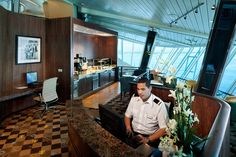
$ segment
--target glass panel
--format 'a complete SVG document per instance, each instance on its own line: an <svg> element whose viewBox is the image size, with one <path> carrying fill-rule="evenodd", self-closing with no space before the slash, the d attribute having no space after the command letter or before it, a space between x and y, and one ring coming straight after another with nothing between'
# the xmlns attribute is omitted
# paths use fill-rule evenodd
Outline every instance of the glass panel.
<svg viewBox="0 0 236 157"><path fill-rule="evenodd" d="M12 9L12 0L0 0L0 5L7 10L11 11Z"/></svg>
<svg viewBox="0 0 236 157"><path fill-rule="evenodd" d="M133 49L132 64L132 66L137 67L139 67L141 63L142 58L144 50L144 45L143 44L133 43L134 46Z"/></svg>
<svg viewBox="0 0 236 157"><path fill-rule="evenodd" d="M119 66L123 66L123 51L122 46L123 48L122 43L123 45L123 40L122 39L118 39L118 50L117 54L118 52L117 57L118 57L117 64Z"/></svg>
<svg viewBox="0 0 236 157"><path fill-rule="evenodd" d="M133 46L132 42L131 42L124 40L123 41L123 66L124 64L128 66L129 65L131 65L132 57Z"/></svg>
<svg viewBox="0 0 236 157"><path fill-rule="evenodd" d="M144 49L144 44L137 43L135 42L122 39L118 39L118 66L130 66L139 67L141 62L142 57Z"/></svg>
<svg viewBox="0 0 236 157"><path fill-rule="evenodd" d="M184 79L191 79L195 80L198 78L198 74L199 74L203 59L205 47L196 47L192 48L188 47L155 47L154 53L152 55L149 64L149 68L151 69L155 69L165 74L168 74L168 70L171 66L176 68L176 76L181 78Z"/></svg>
<svg viewBox="0 0 236 157"><path fill-rule="evenodd" d="M202 63L205 50L205 47L163 47L155 46L154 51L151 55L151 56L148 67L151 69L156 69L161 72L167 74L170 67L174 67L177 69L176 74L176 76L185 79L197 80L200 70ZM122 39L118 39L118 66L130 66L139 67L141 62L142 57L144 48L144 44L142 44Z"/></svg>
<svg viewBox="0 0 236 157"><path fill-rule="evenodd" d="M222 79L221 79L217 93L217 96L221 98L225 98L228 95L236 95L236 74L235 76L236 70L236 43L235 45L236 37L235 33L234 33L232 42L230 43L232 43L229 50L229 54L228 56L225 64L225 68L223 72L222 73Z"/></svg>

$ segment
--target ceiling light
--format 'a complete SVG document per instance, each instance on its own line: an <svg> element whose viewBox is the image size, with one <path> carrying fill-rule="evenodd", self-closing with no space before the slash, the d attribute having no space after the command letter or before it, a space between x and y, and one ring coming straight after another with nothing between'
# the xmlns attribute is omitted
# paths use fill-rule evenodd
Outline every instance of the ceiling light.
<svg viewBox="0 0 236 157"><path fill-rule="evenodd" d="M73 30L76 32L80 32L81 33L94 35L107 36L115 36L112 34L108 33L97 30L91 29L93 28L88 28L80 25L74 24L73 26Z"/></svg>
<svg viewBox="0 0 236 157"><path fill-rule="evenodd" d="M214 3L211 8L211 10L215 10L216 9L216 5Z"/></svg>
<svg viewBox="0 0 236 157"><path fill-rule="evenodd" d="M170 22L170 25L175 24L176 24L178 20L182 18L186 20L187 19L187 15L192 12L195 11L195 13L198 13L198 8L204 4L204 2L201 3L194 7L190 10L183 14L178 17Z"/></svg>

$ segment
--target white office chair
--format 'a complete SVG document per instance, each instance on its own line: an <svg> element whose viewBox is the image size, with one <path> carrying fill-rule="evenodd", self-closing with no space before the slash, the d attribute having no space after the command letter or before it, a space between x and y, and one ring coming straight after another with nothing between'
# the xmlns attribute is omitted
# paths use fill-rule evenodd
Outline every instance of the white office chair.
<svg viewBox="0 0 236 157"><path fill-rule="evenodd" d="M41 116L42 117L44 113L48 111L49 107L48 105L53 103L57 101L58 101L58 96L56 91L57 81L57 79L59 78L56 77L48 79L43 82L43 86L42 93L39 94L39 96L33 98L34 100L39 102L44 103L45 106L43 112Z"/></svg>

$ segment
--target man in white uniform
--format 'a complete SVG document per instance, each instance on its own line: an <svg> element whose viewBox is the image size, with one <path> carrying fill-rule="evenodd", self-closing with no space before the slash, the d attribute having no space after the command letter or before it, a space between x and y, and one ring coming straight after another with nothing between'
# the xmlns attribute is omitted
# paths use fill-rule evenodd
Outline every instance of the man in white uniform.
<svg viewBox="0 0 236 157"><path fill-rule="evenodd" d="M150 82L147 78L143 78L138 81L137 86L137 90L138 96L133 96L131 99L127 109L125 113L125 120L124 118L127 135L130 136L134 133L139 136L138 137L138 142L141 143L155 143L161 136L165 135L165 130L167 127L167 123L169 119L166 107L163 101L159 98L153 94L151 93L152 87L150 86Z"/></svg>

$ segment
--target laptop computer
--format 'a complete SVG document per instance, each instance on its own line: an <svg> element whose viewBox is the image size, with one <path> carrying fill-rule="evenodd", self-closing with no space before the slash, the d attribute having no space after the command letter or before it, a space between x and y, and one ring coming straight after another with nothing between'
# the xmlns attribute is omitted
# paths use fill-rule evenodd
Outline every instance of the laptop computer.
<svg viewBox="0 0 236 157"><path fill-rule="evenodd" d="M38 79L38 75L36 71L31 71L33 72L27 72L26 75L26 82L29 88L35 88L41 86L42 86L42 82L39 82Z"/></svg>

